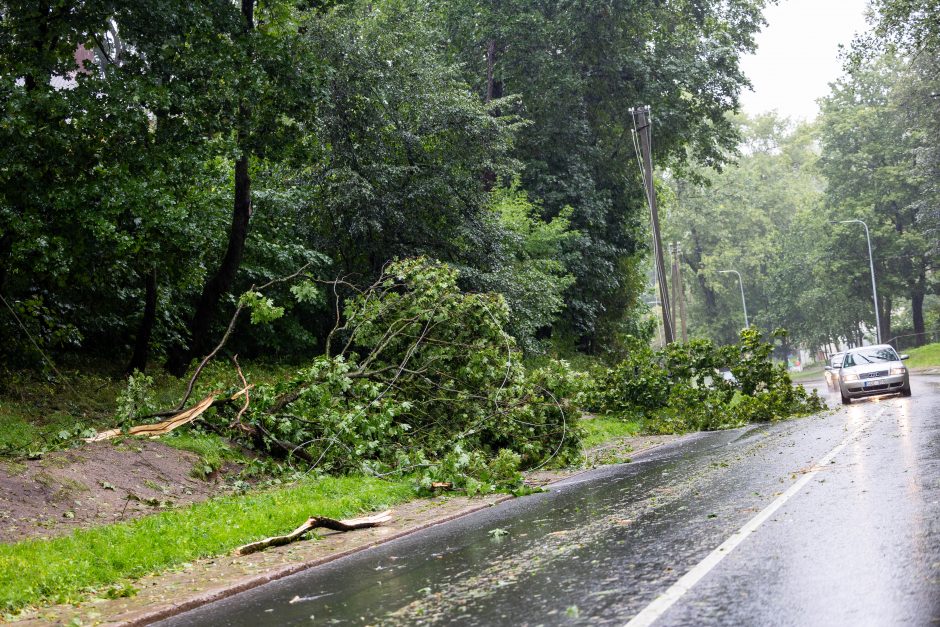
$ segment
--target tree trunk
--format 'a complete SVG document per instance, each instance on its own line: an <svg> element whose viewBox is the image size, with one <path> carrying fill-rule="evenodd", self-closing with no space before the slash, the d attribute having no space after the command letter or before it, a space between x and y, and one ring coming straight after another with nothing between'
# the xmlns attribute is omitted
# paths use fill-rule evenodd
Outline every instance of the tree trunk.
<svg viewBox="0 0 940 627"><path fill-rule="evenodd" d="M920 264L916 279L911 286L911 295L912 313L914 332L914 346L918 347L926 344L924 313L924 302L926 290L926 269L927 261L925 258Z"/></svg>
<svg viewBox="0 0 940 627"><path fill-rule="evenodd" d="M701 274L702 266L701 260L704 254L703 247L699 241L698 235L694 227L690 231L692 242L692 251L690 255L683 254L682 257L690 268L695 274L703 294L706 315L709 320L714 319L716 315L717 304L717 300L715 292L709 285L704 276Z"/></svg>
<svg viewBox="0 0 940 627"><path fill-rule="evenodd" d="M881 336L882 342L887 342L891 337L891 321L892 299L890 296L885 296L880 300L883 304L881 314Z"/></svg>
<svg viewBox="0 0 940 627"><path fill-rule="evenodd" d="M495 39L490 39L487 43L487 69L485 102L488 103L492 101L494 97L494 73L496 50L496 44Z"/></svg>
<svg viewBox="0 0 940 627"><path fill-rule="evenodd" d="M924 345L926 342L924 314L923 308L925 296L923 290L915 290L911 295L913 324L915 336L914 337L914 346L917 347Z"/></svg>
<svg viewBox="0 0 940 627"><path fill-rule="evenodd" d="M7 231L0 239L0 294L2 294L6 283L8 271L10 264L10 255L12 250L13 240L12 234Z"/></svg>
<svg viewBox="0 0 940 627"><path fill-rule="evenodd" d="M222 296L231 290L242 259L252 210L251 199L251 183L249 169L249 156L245 144L245 128L251 116L246 96L239 106L236 132L241 153L235 163L234 198L232 220L226 252L217 271L206 283L197 304L190 326L190 340L188 348L183 348L172 353L166 364L168 372L181 377L186 371L192 359L208 352L211 348L210 330ZM241 0L241 10L246 34L254 28L254 0Z"/></svg>
<svg viewBox="0 0 940 627"><path fill-rule="evenodd" d="M157 285L156 268L154 268L144 276L145 288L144 311L136 336L134 351L131 359L126 369L128 375L136 370L141 372L145 371L149 357L150 340L156 316L157 300Z"/></svg>
<svg viewBox="0 0 940 627"><path fill-rule="evenodd" d="M497 51L496 39L489 39L487 42L486 59L486 76L485 103L490 103L494 98L498 98L502 96L502 90L501 85L495 78L495 67ZM484 190L488 192L492 191L496 185L496 174L492 169L486 168L482 175L482 181ZM494 109L491 114L498 117L500 112Z"/></svg>
<svg viewBox="0 0 940 627"><path fill-rule="evenodd" d="M192 359L207 352L211 344L209 333L222 296L231 289L242 259L251 213L250 188L250 177L248 169L248 157L244 154L235 162L235 184L232 220L226 252L219 267L214 276L205 284L190 325L190 343L188 348L173 354L167 364L167 370L176 376L183 376Z"/></svg>

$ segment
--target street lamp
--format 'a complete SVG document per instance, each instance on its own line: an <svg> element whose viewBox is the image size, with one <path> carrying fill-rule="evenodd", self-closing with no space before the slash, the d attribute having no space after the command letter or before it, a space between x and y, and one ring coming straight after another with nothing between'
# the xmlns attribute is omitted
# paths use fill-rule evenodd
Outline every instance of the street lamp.
<svg viewBox="0 0 940 627"><path fill-rule="evenodd" d="M876 325L876 336L878 345L882 343L880 316L878 302L875 275L869 229L867 225L863 220L857 219L849 219L851 220L829 221L834 224L837 223L843 224L852 223L858 223L864 226L868 249L872 287Z"/></svg>
<svg viewBox="0 0 940 627"><path fill-rule="evenodd" d="M723 271L717 271L720 273L731 273L736 274L738 278L742 301L743 308L744 312L745 324L746 328L749 328L749 324L746 306L746 302L743 287L743 281L740 273L735 270L725 270Z"/></svg>

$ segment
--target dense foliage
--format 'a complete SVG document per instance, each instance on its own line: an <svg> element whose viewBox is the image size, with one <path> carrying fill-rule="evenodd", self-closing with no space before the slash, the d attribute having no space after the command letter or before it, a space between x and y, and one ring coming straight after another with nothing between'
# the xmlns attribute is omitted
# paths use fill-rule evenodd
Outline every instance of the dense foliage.
<svg viewBox="0 0 940 627"><path fill-rule="evenodd" d="M510 305L509 327L525 351L541 352L552 338L597 354L636 324L647 238L628 107L651 103L656 123L656 158L660 163L720 162L736 140L735 128L725 118L746 82L738 66L738 55L751 49L764 0L663 3L620 1L587 7L554 0L543 3L399 0L333 2L128 0L37 3L6 0L0 6L0 263L0 351L5 365L49 366L49 361L98 353L142 371L162 357L177 376L216 343L236 295L312 261L319 278L349 277L368 284L394 256L428 255L459 267L463 289L502 292ZM245 356L299 356L322 350L336 304L332 302L293 303L270 327L235 335L232 346Z"/></svg>
<svg viewBox="0 0 940 627"><path fill-rule="evenodd" d="M691 168L692 177L673 174L667 178L672 194L667 203L666 238L682 243L681 265L688 290L691 335L729 343L743 320L733 275L718 275L719 270L735 269L742 273L750 319L766 332L781 326L791 331L790 341L780 342L780 357L798 346L832 352L841 346L875 341L875 315L864 226L851 220L864 220L870 231L879 300L882 339L902 348L940 339L940 288L936 273L940 250L940 108L936 107L940 83L940 41L936 0L874 0L869 18L873 30L858 37L845 56L844 75L830 85L830 93L820 101L821 116L813 123L795 123L772 114L739 120L744 138L736 163L722 170Z"/></svg>
<svg viewBox="0 0 940 627"><path fill-rule="evenodd" d="M671 433L692 430L711 430L817 412L826 406L815 392L807 393L802 386L793 386L784 364L773 364L771 357L773 346L763 341L759 330L748 329L741 332L740 343L718 346L708 340L694 340L685 344L676 343L657 351L639 345L627 359L597 378L593 392L593 404L597 410L621 415L628 419L645 418L650 429ZM731 372L729 377L722 376L721 371Z"/></svg>
<svg viewBox="0 0 940 627"><path fill-rule="evenodd" d="M720 343L731 342L744 321L736 276L718 273L732 268L742 274L750 322L767 332L781 326L791 334L777 342L781 359L799 347L834 352L837 346L875 340L872 288L864 226L851 220L865 220L871 234L883 340L897 338L900 348L922 344L940 329L940 301L935 267L940 256L940 217L937 213L936 165L931 161L935 148L925 122L917 122L907 94L913 84L925 89L910 75L917 70L906 61L890 55L855 67L822 102L822 116L816 124L793 124L775 115L739 119L745 140L737 163L722 170L696 169L697 179L668 177L670 194L664 198L666 239L680 242L682 253L679 263L687 290L689 327L692 337L709 338Z"/></svg>
<svg viewBox="0 0 940 627"><path fill-rule="evenodd" d="M748 119L735 113L745 84L738 57L752 50L766 0L613 0L601 3L407 0L269 1L92 0L44 3L0 0L0 359L4 368L46 368L51 380L57 362L103 356L131 375L118 412L124 424L153 410L146 391L156 362L178 377L225 338L220 354L301 364L291 377L252 388L248 405L221 403L208 417L216 428L316 471L385 474L421 470L425 482L454 481L471 491L518 480L518 469L574 460L578 453L577 405L585 398L604 411L646 416L664 431L720 427L817 410L819 399L793 387L758 330L746 330L730 268L741 272L751 320L765 334L781 326L792 332L772 336L781 357L797 345L816 349L863 341L874 320L864 241L857 224L830 224L862 218L872 227L884 338L909 334L919 344L940 320L937 278L940 189L938 41L932 1L876 0L872 20L883 45L855 50L822 106L818 124L793 124L772 114ZM647 211L636 163L631 106L651 104L665 239L682 243L678 274L686 280L691 341L652 351L646 305ZM522 359L575 351L620 362L592 384L555 359L528 368ZM715 375L727 367L735 382Z"/></svg>
<svg viewBox="0 0 940 627"><path fill-rule="evenodd" d="M510 311L500 294L463 293L457 285L457 272L445 265L419 257L389 264L375 282L348 299L329 341L327 354L317 357L290 378L252 390L250 409L232 422L234 434L252 434L255 445L321 472L361 472L383 475L421 470L426 482L447 481L475 492L498 483L520 482L519 470L549 463L562 464L576 460L580 454L579 410L573 403L581 382L563 362L550 362L542 368L526 368L513 338L506 331Z"/></svg>

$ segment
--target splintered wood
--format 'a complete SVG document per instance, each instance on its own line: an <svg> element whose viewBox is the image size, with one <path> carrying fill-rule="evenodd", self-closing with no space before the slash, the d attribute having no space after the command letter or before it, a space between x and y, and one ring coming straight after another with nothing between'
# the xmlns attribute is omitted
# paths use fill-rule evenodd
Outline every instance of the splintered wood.
<svg viewBox="0 0 940 627"><path fill-rule="evenodd" d="M211 394L189 409L180 412L165 421L153 424L136 425L127 430L126 435L156 437L164 435L179 427L194 421L215 403L215 394ZM86 442L94 442L112 439L126 433L118 428L101 432L92 437L83 439ZM246 394L250 386L248 386L231 396L231 401Z"/></svg>
<svg viewBox="0 0 940 627"><path fill-rule="evenodd" d="M331 518L318 516L311 517L303 524L290 533L285 535L271 537L242 546L235 550L235 555L246 555L272 547L285 545L296 541L314 528L325 528L343 532L358 529L378 526L392 520L392 509L371 516L353 519L337 520Z"/></svg>

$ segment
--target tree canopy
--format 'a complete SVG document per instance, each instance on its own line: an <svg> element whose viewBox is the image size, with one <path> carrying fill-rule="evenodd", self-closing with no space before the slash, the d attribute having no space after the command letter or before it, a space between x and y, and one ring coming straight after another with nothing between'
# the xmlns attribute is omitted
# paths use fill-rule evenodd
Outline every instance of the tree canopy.
<svg viewBox="0 0 940 627"><path fill-rule="evenodd" d="M588 6L560 0L542 3L458 1L442 5L416 0L368 2L207 2L95 0L35 4L13 0L0 3L0 138L5 146L0 167L0 349L7 363L38 364L47 356L101 353L138 369L162 355L177 374L216 342L240 293L305 265L313 278L369 281L394 257L426 255L459 267L464 290L498 290L511 305L510 327L526 350L537 353L559 337L593 353L606 351L637 320L647 236L628 107L650 103L656 127L655 160L675 168L721 164L737 141L737 128L727 118L746 82L737 62L762 23L763 0L657 2L619 1ZM267 328L236 336L236 348L254 355L288 355L320 350L332 323L332 311L350 295L341 290L293 305Z"/></svg>

